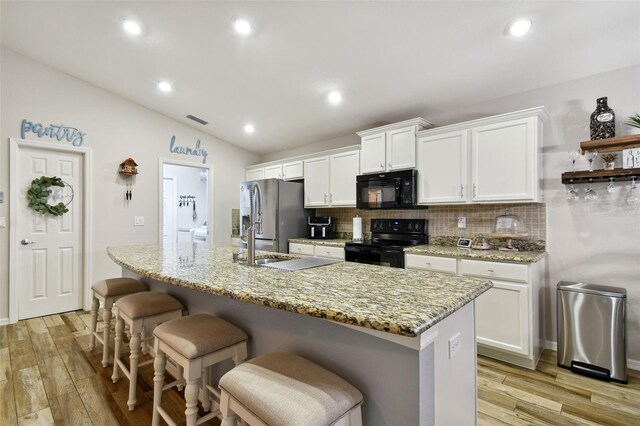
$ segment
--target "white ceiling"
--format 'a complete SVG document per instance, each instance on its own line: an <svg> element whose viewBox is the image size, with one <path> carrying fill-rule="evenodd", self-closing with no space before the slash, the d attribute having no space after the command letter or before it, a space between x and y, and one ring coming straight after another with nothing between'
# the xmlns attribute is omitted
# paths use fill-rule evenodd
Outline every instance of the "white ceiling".
<svg viewBox="0 0 640 426"><path fill-rule="evenodd" d="M381 124L447 110L586 76L640 63L640 1L542 2L538 1L412 2L105 2L1 2L2 45L79 78L253 152L264 154L339 136ZM505 35L506 24L523 15L534 21L531 32L520 40ZM136 18L144 27L144 34L136 38L123 33L121 25L123 18ZM256 31L247 38L233 32L233 19L241 16L249 20ZM343 91L345 101L335 108L327 104L325 94L333 88ZM155 84L166 78L176 89L170 94L160 94ZM190 113L211 122L204 127L185 118ZM256 134L245 135L242 124L250 121L256 125Z"/></svg>

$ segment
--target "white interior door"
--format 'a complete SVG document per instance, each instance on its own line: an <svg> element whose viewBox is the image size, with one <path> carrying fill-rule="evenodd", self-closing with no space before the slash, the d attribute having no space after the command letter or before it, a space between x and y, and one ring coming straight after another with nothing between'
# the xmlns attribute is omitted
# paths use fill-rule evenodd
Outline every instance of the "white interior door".
<svg viewBox="0 0 640 426"><path fill-rule="evenodd" d="M16 257L16 272L13 276L17 277L13 287L17 289L18 301L18 319L22 319L58 313L82 308L82 280L84 267L83 240L83 194L84 156L79 153L55 151L25 147L21 147L18 153L16 166L17 192L20 196L13 198L17 201L15 223L17 234L17 247L12 247ZM73 188L73 199L67 207L69 211L61 216L42 215L29 208L26 194L32 180L42 176L58 176ZM71 199L69 189L60 190L54 188L49 201L52 205L60 201L66 203Z"/></svg>
<svg viewBox="0 0 640 426"><path fill-rule="evenodd" d="M162 225L163 233L163 244L175 244L177 241L177 224L176 205L178 197L177 194L177 186L175 177L171 176L163 176L163 221Z"/></svg>

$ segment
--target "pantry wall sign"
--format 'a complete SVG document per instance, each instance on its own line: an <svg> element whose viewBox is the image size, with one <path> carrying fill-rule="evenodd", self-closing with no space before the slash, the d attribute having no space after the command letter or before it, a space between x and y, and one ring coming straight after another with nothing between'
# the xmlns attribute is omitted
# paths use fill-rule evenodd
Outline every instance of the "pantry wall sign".
<svg viewBox="0 0 640 426"><path fill-rule="evenodd" d="M205 163L209 154L207 150L200 147L201 141L198 139L194 147L187 147L179 146L176 142L176 138L174 134L171 139L169 149L171 153L176 153L190 156L203 157L202 161L203 165Z"/></svg>
<svg viewBox="0 0 640 426"><path fill-rule="evenodd" d="M85 133L74 127L72 127L62 124L49 124L47 127L42 124L23 119L21 125L21 138L26 139L28 134L33 134L40 138L46 137L60 141L66 140L68 142L77 147L81 146L84 142Z"/></svg>

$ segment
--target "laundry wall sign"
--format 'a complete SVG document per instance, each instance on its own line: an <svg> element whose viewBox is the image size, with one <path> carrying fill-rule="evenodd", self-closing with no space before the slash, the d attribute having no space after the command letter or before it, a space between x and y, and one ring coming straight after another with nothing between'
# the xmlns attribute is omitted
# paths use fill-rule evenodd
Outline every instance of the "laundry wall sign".
<svg viewBox="0 0 640 426"><path fill-rule="evenodd" d="M46 137L60 141L66 140L68 142L77 147L81 146L84 142L85 133L76 128L61 124L50 124L47 126L24 119L23 118L21 125L21 138L26 139L28 134L35 134L37 137L42 138Z"/></svg>
<svg viewBox="0 0 640 426"><path fill-rule="evenodd" d="M209 154L207 150L200 147L202 141L198 140L193 148L180 146L176 143L176 137L172 136L170 143L170 152L175 153L186 155L190 156L203 157L202 161L203 165L205 163Z"/></svg>

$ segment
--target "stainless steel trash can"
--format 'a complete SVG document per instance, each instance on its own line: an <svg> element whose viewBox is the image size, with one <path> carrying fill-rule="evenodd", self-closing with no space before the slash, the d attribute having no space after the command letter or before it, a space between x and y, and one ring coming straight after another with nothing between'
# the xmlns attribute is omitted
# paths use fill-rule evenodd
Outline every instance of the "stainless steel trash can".
<svg viewBox="0 0 640 426"><path fill-rule="evenodd" d="M557 284L557 303L558 365L570 369L574 372L605 380L627 383L626 355L625 315L626 307L626 289L599 285L562 281Z"/></svg>

